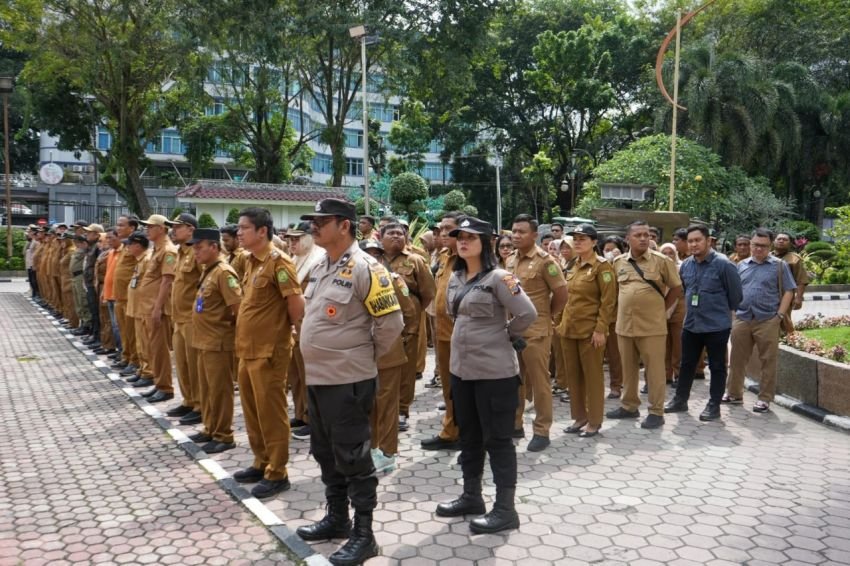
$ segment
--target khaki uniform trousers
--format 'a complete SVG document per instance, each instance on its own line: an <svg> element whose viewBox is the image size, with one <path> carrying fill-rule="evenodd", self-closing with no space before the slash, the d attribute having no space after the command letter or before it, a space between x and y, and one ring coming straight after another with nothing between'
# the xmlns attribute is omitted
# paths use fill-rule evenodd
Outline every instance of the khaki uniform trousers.
<svg viewBox="0 0 850 566"><path fill-rule="evenodd" d="M622 362L621 358L615 329L616 321L610 324L608 336L605 349L605 357L607 359L609 370L609 388L613 390L621 390L623 382Z"/></svg>
<svg viewBox="0 0 850 566"><path fill-rule="evenodd" d="M552 355L555 361L555 381L558 387L564 390L568 388L566 369L566 365L563 350L560 343L561 337L557 335L553 335L552 340Z"/></svg>
<svg viewBox="0 0 850 566"><path fill-rule="evenodd" d="M759 391L758 399L770 404L775 397L778 348L780 335L780 320L777 316L763 321L744 321L736 318L733 322L730 340L732 346L729 378L727 389L728 395L742 399L746 367L756 347L760 364Z"/></svg>
<svg viewBox="0 0 850 566"><path fill-rule="evenodd" d="M525 399L529 394L534 403L535 415L533 422L533 435L548 437L553 419L553 412L552 389L550 380L549 361L551 353L551 336L540 336L526 338L527 347L518 355L522 382L518 389L518 404L515 416L515 428L519 429L523 427L523 414L525 406Z"/></svg>
<svg viewBox="0 0 850 566"><path fill-rule="evenodd" d="M127 301L116 301L114 308L122 340L122 360L137 367L141 366L136 343L136 332L135 319L127 316Z"/></svg>
<svg viewBox="0 0 850 566"><path fill-rule="evenodd" d="M175 362L180 390L183 397L182 405L202 413L201 408L199 366L198 357L200 351L193 347L193 327L190 321L183 323L175 323L172 341L175 357ZM227 373L232 377L234 371L232 359L227 366L232 369Z"/></svg>
<svg viewBox="0 0 850 566"><path fill-rule="evenodd" d="M230 443L234 442L233 429L234 397L233 381L236 370L233 364L235 358L232 351L211 351L197 350L197 369L199 377L198 387L199 409L201 413L205 432L217 442ZM184 406L190 406L184 401Z"/></svg>
<svg viewBox="0 0 850 566"><path fill-rule="evenodd" d="M618 336L618 341L623 368L624 386L622 398L622 407L628 411L637 411L641 403L638 393L639 377L639 365L642 360L645 368L645 377L648 388L649 406L649 413L659 416L663 416L666 396L665 358L667 335L635 337Z"/></svg>
<svg viewBox="0 0 850 566"><path fill-rule="evenodd" d="M416 373L420 374L425 371L427 350L427 328L428 324L427 320L428 316L423 309L419 327L418 342L418 356L416 366Z"/></svg>
<svg viewBox="0 0 850 566"><path fill-rule="evenodd" d="M171 324L168 316L163 315L160 324L154 325L151 317L143 317L144 334L148 342L147 350L150 369L156 389L166 393L173 393L171 354L168 345L168 337L171 333Z"/></svg>
<svg viewBox="0 0 850 566"><path fill-rule="evenodd" d="M307 392L305 369L303 357L300 351L300 343L296 341L293 348L288 373L288 382L292 393L294 418L309 424ZM396 397L396 406L398 401Z"/></svg>
<svg viewBox="0 0 850 566"><path fill-rule="evenodd" d="M408 336L404 344L405 354L408 360L403 366L401 383L400 384L399 415L409 416L409 410L414 398L417 366L419 357L419 349L420 335Z"/></svg>
<svg viewBox="0 0 850 566"><path fill-rule="evenodd" d="M63 311L64 307L63 302L63 295L61 289L61 276L57 274L50 277L51 291L54 297L55 302L55 306L58 311Z"/></svg>
<svg viewBox="0 0 850 566"><path fill-rule="evenodd" d="M443 341L437 340L435 343L436 361L442 388L443 397L446 408L443 416L442 425L442 430L438 436L443 439L454 441L459 439L459 429L455 419L452 396L450 368L450 359L451 345L450 341Z"/></svg>
<svg viewBox="0 0 850 566"><path fill-rule="evenodd" d="M69 324L72 328L76 328L80 322L75 307L72 283L71 279L65 279L62 286L63 304L63 313Z"/></svg>
<svg viewBox="0 0 850 566"><path fill-rule="evenodd" d="M254 457L253 467L264 471L264 478L274 481L286 478L289 453L290 427L287 411L287 400L286 395L287 373L291 357L291 347L278 345L270 358L247 359L239 358L238 378L241 401L247 434Z"/></svg>
<svg viewBox="0 0 850 566"><path fill-rule="evenodd" d="M381 450L386 456L392 456L398 454L398 411L400 388L399 390L404 363L397 366L378 370L377 389L373 409L370 416L371 438L371 446Z"/></svg>
<svg viewBox="0 0 850 566"><path fill-rule="evenodd" d="M149 344L147 339L145 327L143 318L136 318L132 318L134 323L136 350L139 363L135 365L139 368L138 374L144 378L153 380L154 376L151 369L149 353Z"/></svg>
<svg viewBox="0 0 850 566"><path fill-rule="evenodd" d="M678 378L679 370L681 365L683 320L673 321L669 319L667 324L668 330L666 345L665 366L666 381L670 382ZM704 370L705 362L705 349L699 358Z"/></svg>
<svg viewBox="0 0 850 566"><path fill-rule="evenodd" d="M560 337L560 343L564 357L570 397L571 418L578 423L586 421L593 427L601 426L603 419L605 396L605 389L603 363L605 349L592 347L591 338L579 339L566 338Z"/></svg>
<svg viewBox="0 0 850 566"><path fill-rule="evenodd" d="M101 322L100 339L102 348L107 349L116 349L116 343L113 334L108 307L105 303L99 302L99 314Z"/></svg>

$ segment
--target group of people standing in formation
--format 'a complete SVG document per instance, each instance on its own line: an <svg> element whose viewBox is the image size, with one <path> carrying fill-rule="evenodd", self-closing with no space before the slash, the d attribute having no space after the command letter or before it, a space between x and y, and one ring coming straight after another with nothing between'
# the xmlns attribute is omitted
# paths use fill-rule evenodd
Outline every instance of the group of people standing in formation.
<svg viewBox="0 0 850 566"><path fill-rule="evenodd" d="M290 437L308 439L325 485L326 515L296 532L305 540L349 539L329 559L335 564L357 564L379 552L371 527L379 473L396 467L400 433L409 429L416 380L422 377L427 342L435 349L436 371L428 387L442 387L444 413L439 433L420 442L424 450L459 450L464 489L458 498L436 506L439 516L481 515L469 521L473 533L493 533L519 526L514 500L517 477L515 438L523 438L526 403L533 407L532 438L525 449L536 453L549 447L555 395L569 402L572 421L564 432L586 438L599 435L604 419L639 419L639 375L642 363L649 410L640 427L654 429L664 425L664 413L687 411L693 379L710 367L710 399L699 420L718 420L722 403L742 404L745 367L757 349L762 383L753 411L766 412L773 398L780 327L800 304L808 276L787 235L758 230L736 240L734 256L722 255L706 227L695 225L675 231L671 243L658 246L659 232L641 220L628 225L624 239L612 235L601 242L594 226L583 223L566 232L558 222L541 238L537 221L530 214L515 217L510 233L501 233L484 221L451 211L420 237L422 248L413 245L407 224L394 217L357 216L350 202L325 198L299 224L276 234L270 212L260 207L241 210L238 225L202 230L193 215L184 212L174 218L121 216L113 228L81 222L49 228L29 227L26 256L33 296L96 352L113 358L115 368L153 404L173 399L172 351L182 396L181 404L166 411L182 425L203 424L190 438L211 454L233 449L234 391L239 392L253 463L233 476L239 483L254 483L253 496L266 499L290 488L287 470ZM497 498L488 513L481 493L485 454L489 456ZM620 398L620 406L604 415L606 357L610 376L609 398ZM290 420L286 392L291 390L294 412ZM667 383L675 384L675 394L667 402ZM727 343L732 344L727 383Z"/></svg>

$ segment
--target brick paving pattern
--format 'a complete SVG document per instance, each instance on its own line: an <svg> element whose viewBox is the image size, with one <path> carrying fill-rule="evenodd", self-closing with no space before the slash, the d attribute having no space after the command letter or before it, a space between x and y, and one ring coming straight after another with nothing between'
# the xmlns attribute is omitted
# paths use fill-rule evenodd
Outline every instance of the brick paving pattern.
<svg viewBox="0 0 850 566"><path fill-rule="evenodd" d="M539 454L524 450L531 433L531 414L525 416L526 439L518 442L518 507L521 529L498 535L470 535L466 520L435 517L435 504L459 495L461 472L456 462L457 452L423 452L418 443L439 431L441 390L426 389L418 382L410 432L401 434L399 468L381 478L374 527L383 555L366 563L411 565L510 564L699 565L850 564L850 436L776 406L764 416L750 412L755 396L746 392L744 406L722 407L722 422L700 423L697 417L707 398L707 382L696 381L688 414L667 415L662 431L645 431L634 421L605 421L600 437L584 439L560 432L569 422L569 405L556 401L551 447ZM196 499L207 496L218 505L235 505L143 415L76 353L65 338L54 340L50 326L39 319L27 330L28 306L12 312L17 348L53 359L53 368L72 359L73 374L62 378L64 398L53 401L57 415L105 396L112 400L111 409L89 413L71 413L77 430L52 422L55 437L37 439L51 458L70 454L65 443L79 443L63 470L85 461L86 449L98 453L86 457L95 464L81 476L83 483L122 455L136 459L113 480L117 482L136 471L147 480L188 476ZM291 531L324 515L324 497L318 467L308 454L309 442L292 439L289 472L293 488L264 503ZM237 397L235 426L237 449L210 457L231 473L252 463ZM171 480L141 490L142 502L157 489L159 511L172 522L184 520L171 511L179 501ZM16 461L13 472L21 478L39 464L27 453L8 458L3 451L4 474L9 475L8 460ZM34 510L38 496L24 495L31 516L59 522L57 509ZM30 427L41 426L39 412L17 403L15 410ZM14 509L2 507L8 495L0 491L0 545L7 545L5 515ZM35 390L45 377L47 369L16 378ZM16 365L7 357L21 353L15 348L4 356L3 365L25 372L33 362ZM341 541L311 544L315 551L327 557ZM485 497L490 507L494 493L489 471L485 472ZM152 452L136 455L138 445L161 451L153 467L149 462ZM108 444L119 429L134 440ZM432 376L434 362L430 350L425 378ZM93 491L105 506L108 496L100 489ZM4 393L0 406L7 415L8 396ZM8 335L10 324L3 322L0 331ZM13 537L26 532L15 524ZM617 406L617 401L606 401L606 410ZM70 494L70 486L60 485L61 493ZM193 427L180 427L188 435Z"/></svg>
<svg viewBox="0 0 850 566"><path fill-rule="evenodd" d="M0 432L3 443L0 453L0 565L121 564L290 564L283 548L261 523L216 485L215 481L183 453L160 429L78 351L21 295L0 293Z"/></svg>

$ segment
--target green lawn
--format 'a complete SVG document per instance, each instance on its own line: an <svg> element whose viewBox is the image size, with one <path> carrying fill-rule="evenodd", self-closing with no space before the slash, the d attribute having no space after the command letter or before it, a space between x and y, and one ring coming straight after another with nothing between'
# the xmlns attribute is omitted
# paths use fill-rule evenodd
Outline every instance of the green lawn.
<svg viewBox="0 0 850 566"><path fill-rule="evenodd" d="M837 345L840 345L846 349L850 350L850 327L833 327L831 328L822 328L799 331L808 338L818 340L823 346L825 351Z"/></svg>

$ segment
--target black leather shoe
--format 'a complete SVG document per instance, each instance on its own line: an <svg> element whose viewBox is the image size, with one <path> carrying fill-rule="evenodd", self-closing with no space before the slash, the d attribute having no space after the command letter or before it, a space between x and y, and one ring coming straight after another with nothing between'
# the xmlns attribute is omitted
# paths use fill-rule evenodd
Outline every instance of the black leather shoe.
<svg viewBox="0 0 850 566"><path fill-rule="evenodd" d="M197 424L202 422L202 415L198 412L193 410L181 417L178 421L180 425L188 425Z"/></svg>
<svg viewBox="0 0 850 566"><path fill-rule="evenodd" d="M211 436L203 432L199 432L188 436L191 441L197 443L205 443L210 442L213 440ZM262 471L259 476L262 477Z"/></svg>
<svg viewBox="0 0 850 566"><path fill-rule="evenodd" d="M120 375L123 376L128 376L136 374L139 369L139 368L135 366L132 364L128 364L120 371Z"/></svg>
<svg viewBox="0 0 850 566"><path fill-rule="evenodd" d="M236 472L233 475L234 480L238 483L254 483L263 479L264 471L252 466Z"/></svg>
<svg viewBox="0 0 850 566"><path fill-rule="evenodd" d="M153 380L146 378L140 378L140 379L131 385L135 388L149 387L154 385L154 384Z"/></svg>
<svg viewBox="0 0 850 566"><path fill-rule="evenodd" d="M112 352L113 350L101 347L94 350L93 353L97 355L107 355L107 354Z"/></svg>
<svg viewBox="0 0 850 566"><path fill-rule="evenodd" d="M641 422L641 428L648 429L656 429L662 426L665 422L664 417L652 414L650 414Z"/></svg>
<svg viewBox="0 0 850 566"><path fill-rule="evenodd" d="M460 449L460 444L459 440L454 440L444 439L438 435L431 438L427 439L421 441L421 448L425 450L455 450Z"/></svg>
<svg viewBox="0 0 850 566"><path fill-rule="evenodd" d="M168 410L165 414L170 417L181 417L191 412L193 408L182 405L178 406Z"/></svg>
<svg viewBox="0 0 850 566"><path fill-rule="evenodd" d="M201 449L208 454L214 454L219 453L235 448L235 443L228 443L220 442L213 440L203 445Z"/></svg>
<svg viewBox="0 0 850 566"><path fill-rule="evenodd" d="M350 537L346 543L329 557L329 561L335 566L352 566L361 564L367 560L378 555L379 549L372 530L372 512L355 512L354 523Z"/></svg>
<svg viewBox="0 0 850 566"><path fill-rule="evenodd" d="M167 393L159 390L153 395L147 398L148 403L158 403L170 400L174 398L174 393Z"/></svg>
<svg viewBox="0 0 850 566"><path fill-rule="evenodd" d="M137 374L138 375L134 375L131 377L125 378L124 381L128 383L134 383L138 382L141 378L141 376Z"/></svg>
<svg viewBox="0 0 850 566"><path fill-rule="evenodd" d="M147 398L151 397L157 393L159 391L154 387L150 389L149 390L142 393L141 394L142 397Z"/></svg>
<svg viewBox="0 0 850 566"><path fill-rule="evenodd" d="M632 411L625 410L622 406L614 410L606 412L606 417L610 419L634 419L639 418L640 414L638 410Z"/></svg>
<svg viewBox="0 0 850 566"><path fill-rule="evenodd" d="M280 480L274 480L262 479L251 491L251 495L259 499L263 499L272 497L282 492L290 489L291 485L287 477Z"/></svg>
<svg viewBox="0 0 850 566"><path fill-rule="evenodd" d="M463 492L459 498L448 502L438 504L436 510L437 515L443 517L453 517L467 515L480 515L486 512L485 504L481 492L481 478L474 478L476 479L464 480L464 488Z"/></svg>
<svg viewBox="0 0 850 566"><path fill-rule="evenodd" d="M699 417L700 421L712 421L717 420L721 417L719 404L709 401L709 402Z"/></svg>
<svg viewBox="0 0 850 566"><path fill-rule="evenodd" d="M470 529L474 534L494 533L510 529L515 529L519 527L519 518L514 506L515 488L497 488L496 500L494 504L493 510L483 516L470 521Z"/></svg>
<svg viewBox="0 0 850 566"><path fill-rule="evenodd" d="M549 438L544 436L535 434L532 438L527 447L527 451L532 452L537 452L542 451L550 445L550 441Z"/></svg>
<svg viewBox="0 0 850 566"><path fill-rule="evenodd" d="M307 423L300 419L296 418L291 418L290 421L290 427L291 429L300 428L306 425L307 425Z"/></svg>
<svg viewBox="0 0 850 566"><path fill-rule="evenodd" d="M664 409L665 413L669 413L688 412L688 404L687 400L682 399L678 396L674 396L674 398L666 404L665 403Z"/></svg>
<svg viewBox="0 0 850 566"><path fill-rule="evenodd" d="M348 514L348 501L336 501L329 502L326 508L326 515L316 523L300 527L295 531L303 540L308 541L330 540L336 538L346 538L350 537L352 524Z"/></svg>

